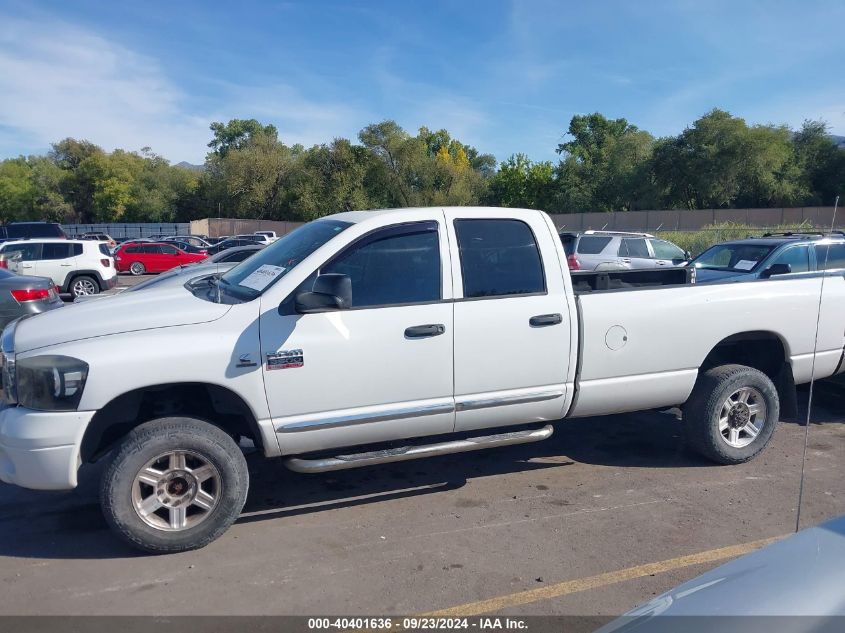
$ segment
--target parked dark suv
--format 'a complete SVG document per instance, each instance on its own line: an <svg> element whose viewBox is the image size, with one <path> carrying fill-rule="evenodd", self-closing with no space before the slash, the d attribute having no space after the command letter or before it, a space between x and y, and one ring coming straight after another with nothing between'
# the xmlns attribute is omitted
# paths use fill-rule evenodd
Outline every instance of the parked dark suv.
<svg viewBox="0 0 845 633"><path fill-rule="evenodd" d="M35 238L53 238L66 239L67 237L59 224L51 222L13 222L0 227L0 239L5 240L19 240Z"/></svg>
<svg viewBox="0 0 845 633"><path fill-rule="evenodd" d="M795 276L812 273L823 269L830 270L845 269L845 233L837 231L832 233L768 233L763 236L725 242L711 247L692 260L689 265L696 269L696 283L705 283L719 281L747 281L784 275Z"/></svg>

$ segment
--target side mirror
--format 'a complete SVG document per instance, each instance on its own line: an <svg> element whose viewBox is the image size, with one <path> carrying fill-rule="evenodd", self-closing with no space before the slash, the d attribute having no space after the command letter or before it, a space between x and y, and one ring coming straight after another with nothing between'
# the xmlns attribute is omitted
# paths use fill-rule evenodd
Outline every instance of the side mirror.
<svg viewBox="0 0 845 633"><path fill-rule="evenodd" d="M770 266L765 270L761 274L761 278L768 278L776 275L780 275L789 274L792 272L791 265L782 263L775 263Z"/></svg>
<svg viewBox="0 0 845 633"><path fill-rule="evenodd" d="M334 273L317 275L312 291L299 293L295 298L295 311L302 314L317 313L342 309L348 309L352 304L352 293L351 280L347 275Z"/></svg>
<svg viewBox="0 0 845 633"><path fill-rule="evenodd" d="M693 258L690 251L686 250L684 254L685 256L686 261L690 261Z"/></svg>

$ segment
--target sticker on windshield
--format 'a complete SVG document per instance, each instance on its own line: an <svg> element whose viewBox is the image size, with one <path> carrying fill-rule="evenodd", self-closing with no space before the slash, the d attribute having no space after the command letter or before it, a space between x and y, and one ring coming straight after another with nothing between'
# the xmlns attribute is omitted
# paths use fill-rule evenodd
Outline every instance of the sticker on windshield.
<svg viewBox="0 0 845 633"><path fill-rule="evenodd" d="M749 260L740 260L735 264L734 268L738 270L752 270L757 263L758 262Z"/></svg>
<svg viewBox="0 0 845 633"><path fill-rule="evenodd" d="M238 285L253 289L257 291L261 291L267 287L271 282L283 273L287 269L274 265L264 264L258 268L242 280Z"/></svg>

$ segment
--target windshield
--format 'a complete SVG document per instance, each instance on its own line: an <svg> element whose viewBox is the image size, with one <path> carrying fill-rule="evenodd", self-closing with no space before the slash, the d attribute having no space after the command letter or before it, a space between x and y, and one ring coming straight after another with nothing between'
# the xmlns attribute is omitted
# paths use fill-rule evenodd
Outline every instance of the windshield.
<svg viewBox="0 0 845 633"><path fill-rule="evenodd" d="M691 264L696 268L728 271L735 272L751 272L775 249L774 245L739 243L737 244L721 244L712 247L697 257Z"/></svg>
<svg viewBox="0 0 845 633"><path fill-rule="evenodd" d="M257 296L286 274L305 258L352 224L335 220L319 220L307 224L289 233L221 276L219 285L221 292L230 294L241 300L249 300Z"/></svg>

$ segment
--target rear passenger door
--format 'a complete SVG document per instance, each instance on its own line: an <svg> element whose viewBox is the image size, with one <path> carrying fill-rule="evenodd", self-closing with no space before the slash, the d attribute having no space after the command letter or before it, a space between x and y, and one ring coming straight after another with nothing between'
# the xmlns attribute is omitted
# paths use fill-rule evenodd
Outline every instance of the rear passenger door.
<svg viewBox="0 0 845 633"><path fill-rule="evenodd" d="M634 269L654 268L656 265L655 261L652 257L645 238L622 238L620 242L619 252L619 256L622 263Z"/></svg>
<svg viewBox="0 0 845 633"><path fill-rule="evenodd" d="M446 210L451 242L458 247L459 258L453 258L454 326L454 377L457 431L560 419L567 399L570 346L570 313L564 286L556 239L539 213L520 220L486 209L475 212L468 210ZM543 262L541 248L543 253L553 254L553 261Z"/></svg>
<svg viewBox="0 0 845 633"><path fill-rule="evenodd" d="M46 277L50 277L57 286L64 289L69 275L76 270L76 261L73 250L74 246L78 246L81 254L82 244L76 245L65 242L46 242L41 245L40 256L35 266L35 275Z"/></svg>
<svg viewBox="0 0 845 633"><path fill-rule="evenodd" d="M144 255L143 260L144 265L148 272L160 272L164 269L162 268L164 255L162 253L162 247L157 244L149 244L142 247L142 251Z"/></svg>

